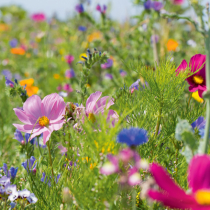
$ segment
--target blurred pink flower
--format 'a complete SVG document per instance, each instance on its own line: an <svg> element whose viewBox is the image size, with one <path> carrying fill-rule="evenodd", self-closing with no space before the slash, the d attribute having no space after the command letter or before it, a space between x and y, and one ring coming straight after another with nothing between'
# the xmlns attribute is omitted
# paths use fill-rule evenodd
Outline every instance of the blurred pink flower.
<svg viewBox="0 0 210 210"><path fill-rule="evenodd" d="M27 133L31 133L30 140L39 135L43 133L43 143L46 144L50 137L52 132L55 130L59 130L63 125L65 121L64 118L66 105L62 97L55 93L48 95L42 100L41 100L39 96L35 95L29 97L23 105L23 110L16 108L14 108L15 113L19 119L20 121L24 123L23 125L19 124L13 124L17 129L23 132Z"/></svg>
<svg viewBox="0 0 210 210"><path fill-rule="evenodd" d="M181 209L204 210L209 210L210 208L210 175L209 177L210 171L210 155L195 155L191 161L188 168L188 181L191 193L187 193L181 188L171 179L169 175L163 167L155 163L150 166L150 170L156 182L162 190L158 191L151 189L148 192L149 197L154 200L158 201L171 208Z"/></svg>
<svg viewBox="0 0 210 210"><path fill-rule="evenodd" d="M74 60L74 56L72 55L66 55L65 58L66 62L70 65L73 61Z"/></svg>
<svg viewBox="0 0 210 210"><path fill-rule="evenodd" d="M172 0L172 3L176 5L180 5L184 3L184 0Z"/></svg>
<svg viewBox="0 0 210 210"><path fill-rule="evenodd" d="M70 84L66 84L63 86L63 90L67 91L67 93L73 92L73 90Z"/></svg>
<svg viewBox="0 0 210 210"><path fill-rule="evenodd" d="M36 13L32 15L31 14L31 19L37 22L42 22L46 20L46 17L44 13Z"/></svg>
<svg viewBox="0 0 210 210"><path fill-rule="evenodd" d="M113 99L108 96L103 96L105 97L100 98L102 94L103 93L99 91L95 91L97 92L91 94L87 100L86 103L85 113L88 118L93 122L95 122L95 115L99 114L99 113L103 114L105 110L107 110L110 106L114 104ZM109 122L111 121L111 122L114 127L115 122L117 122L119 117L117 113L115 111L111 110L109 110L107 118L108 123Z"/></svg>

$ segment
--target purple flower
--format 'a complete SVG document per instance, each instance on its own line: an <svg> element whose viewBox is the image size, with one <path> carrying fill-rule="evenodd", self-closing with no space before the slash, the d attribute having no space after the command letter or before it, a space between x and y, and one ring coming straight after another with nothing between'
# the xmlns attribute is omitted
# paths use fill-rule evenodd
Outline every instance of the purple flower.
<svg viewBox="0 0 210 210"><path fill-rule="evenodd" d="M75 10L79 13L83 13L84 12L84 8L82 4L78 4L77 6L76 4Z"/></svg>
<svg viewBox="0 0 210 210"><path fill-rule="evenodd" d="M139 86L140 80L139 78L137 81L132 84L129 88L129 91L130 89L132 94L134 90L139 90ZM144 83L140 89L141 90L143 90L145 87L145 85L148 86L148 84L146 81L145 84Z"/></svg>
<svg viewBox="0 0 210 210"><path fill-rule="evenodd" d="M149 10L153 8L153 2L149 0L145 2L144 3L144 8L147 10Z"/></svg>
<svg viewBox="0 0 210 210"><path fill-rule="evenodd" d="M75 73L73 69L68 69L70 70L66 70L65 75L65 77L69 79L70 78L71 78L75 77Z"/></svg>
<svg viewBox="0 0 210 210"><path fill-rule="evenodd" d="M78 30L83 32L87 30L88 29L84 26L80 26L79 25Z"/></svg>
<svg viewBox="0 0 210 210"><path fill-rule="evenodd" d="M111 59L107 59L107 63L101 64L101 68L104 69L106 69L112 67L113 64L113 60Z"/></svg>
<svg viewBox="0 0 210 210"><path fill-rule="evenodd" d="M107 9L107 6L105 5L104 4L102 8L99 4L96 6L96 10L103 14L105 14Z"/></svg>
<svg viewBox="0 0 210 210"><path fill-rule="evenodd" d="M15 73L14 76L15 79L17 80L21 80L21 77L19 73Z"/></svg>
<svg viewBox="0 0 210 210"><path fill-rule="evenodd" d="M70 66L73 61L74 59L74 56L72 55L66 55L65 57L66 61Z"/></svg>
<svg viewBox="0 0 210 210"><path fill-rule="evenodd" d="M29 171L35 173L36 173L36 168L37 164L36 159L34 156L30 156L32 157L21 164L27 171L29 174Z"/></svg>
<svg viewBox="0 0 210 210"><path fill-rule="evenodd" d="M121 69L120 68L119 72L122 77L125 77L127 74L127 72Z"/></svg>
<svg viewBox="0 0 210 210"><path fill-rule="evenodd" d="M25 142L22 134L17 128L14 134L14 139L18 140L23 146L25 143L28 143L29 138L31 134L27 133L25 133L25 138L26 142ZM33 144L34 144L35 138L31 139L30 143Z"/></svg>
<svg viewBox="0 0 210 210"><path fill-rule="evenodd" d="M113 77L112 74L107 73L105 76L105 78L110 80L114 78Z"/></svg>
<svg viewBox="0 0 210 210"><path fill-rule="evenodd" d="M154 1L152 6L155 11L159 11L160 10L163 8L163 3L158 1Z"/></svg>
<svg viewBox="0 0 210 210"><path fill-rule="evenodd" d="M7 164L5 163L3 163L3 167L0 168L1 169L3 169L4 173L5 176L9 178L13 178L13 180L16 176L18 170L18 166L17 168L12 167L8 170Z"/></svg>
<svg viewBox="0 0 210 210"><path fill-rule="evenodd" d="M9 86L13 88L14 86L14 82L10 81L12 80L7 79L7 77L5 77L6 81L5 82L6 86Z"/></svg>
<svg viewBox="0 0 210 210"><path fill-rule="evenodd" d="M157 35L152 35L151 38L151 43L153 43L153 39L154 40L156 44L159 40L159 36Z"/></svg>
<svg viewBox="0 0 210 210"><path fill-rule="evenodd" d="M199 117L198 119L191 124L191 125L194 130L197 126L198 131L199 129L199 135L202 137L200 138L204 138L205 131L206 121L204 118L205 117ZM210 138L210 133L209 136Z"/></svg>
<svg viewBox="0 0 210 210"><path fill-rule="evenodd" d="M2 73L6 78L7 76L7 79L11 80L12 78L12 73L8 70L6 69L2 71Z"/></svg>
<svg viewBox="0 0 210 210"><path fill-rule="evenodd" d="M133 146L137 146L146 143L148 141L147 132L146 130L132 127L133 128L125 129L121 130L117 137L117 142L120 143L126 143L129 147Z"/></svg>
<svg viewBox="0 0 210 210"><path fill-rule="evenodd" d="M12 48L15 48L17 46L18 42L19 41L15 38L11 40L10 41L9 43Z"/></svg>
<svg viewBox="0 0 210 210"><path fill-rule="evenodd" d="M47 183L49 187L50 185L51 187L51 177L50 175L50 180L46 175L44 171L42 174L41 182ZM60 175L59 173L55 179L56 185L58 183L60 176L61 178L61 173Z"/></svg>

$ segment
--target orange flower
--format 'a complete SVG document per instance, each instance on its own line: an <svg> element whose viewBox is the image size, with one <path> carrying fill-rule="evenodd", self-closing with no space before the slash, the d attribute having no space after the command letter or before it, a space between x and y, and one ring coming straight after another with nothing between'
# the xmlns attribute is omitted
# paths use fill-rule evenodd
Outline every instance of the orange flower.
<svg viewBox="0 0 210 210"><path fill-rule="evenodd" d="M95 40L99 40L103 37L102 36L101 32L97 31L99 32L94 32L87 37L89 43L90 42L91 42Z"/></svg>
<svg viewBox="0 0 210 210"><path fill-rule="evenodd" d="M0 24L0 31L7 31L9 28L9 26L5 24L1 23Z"/></svg>
<svg viewBox="0 0 210 210"><path fill-rule="evenodd" d="M59 79L60 77L60 75L59 74L55 74L53 75L54 79Z"/></svg>
<svg viewBox="0 0 210 210"><path fill-rule="evenodd" d="M178 42L173 39L169 39L167 43L167 50L170 51L175 51L179 44L178 43Z"/></svg>
<svg viewBox="0 0 210 210"><path fill-rule="evenodd" d="M20 55L24 55L25 54L25 50L22 48L13 48L9 51L13 54Z"/></svg>
<svg viewBox="0 0 210 210"><path fill-rule="evenodd" d="M31 78L29 79L22 80L19 82L21 86L25 86L26 84L26 88L25 88L29 97L37 93L39 89L38 87L34 86L33 87L34 79Z"/></svg>

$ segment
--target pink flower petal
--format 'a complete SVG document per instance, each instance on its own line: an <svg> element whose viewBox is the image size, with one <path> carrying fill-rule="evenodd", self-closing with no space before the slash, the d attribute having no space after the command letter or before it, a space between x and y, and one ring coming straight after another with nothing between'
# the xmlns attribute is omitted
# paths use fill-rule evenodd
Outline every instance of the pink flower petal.
<svg viewBox="0 0 210 210"><path fill-rule="evenodd" d="M150 170L152 174L153 175L156 182L163 190L167 192L172 196L176 197L177 195L181 196L185 196L186 195L184 190L183 190L177 185L174 182L170 177L165 169L161 166L155 163L154 163L150 165Z"/></svg>
<svg viewBox="0 0 210 210"><path fill-rule="evenodd" d="M43 144L46 145L46 142L50 140L49 139L51 135L52 132L51 132L48 130L44 132L43 135Z"/></svg>
<svg viewBox="0 0 210 210"><path fill-rule="evenodd" d="M23 105L23 109L25 113L30 115L31 116L36 120L40 117L42 116L41 107L41 100L39 96L37 95L31 95L33 96L29 97Z"/></svg>
<svg viewBox="0 0 210 210"><path fill-rule="evenodd" d="M103 97L97 101L97 102L93 108L95 114L102 113L103 115L104 109L108 109L110 106L114 104L113 99L109 99L111 98L108 96L104 96L106 97Z"/></svg>
<svg viewBox="0 0 210 210"><path fill-rule="evenodd" d="M192 57L191 58L189 64L189 66L191 70L191 72L194 72L198 70L199 69L203 71L205 71L205 64L204 64L206 60L206 55L198 54L197 54Z"/></svg>
<svg viewBox="0 0 210 210"><path fill-rule="evenodd" d="M39 124L34 126L35 125L25 125L17 124L13 124L17 129L23 132L28 133L32 133L32 130L34 134L36 132L40 129L40 125Z"/></svg>
<svg viewBox="0 0 210 210"><path fill-rule="evenodd" d="M26 124L35 124L36 122L36 120L34 119L29 118L23 110L16 108L12 109L16 112L15 113L21 122L22 122Z"/></svg>
<svg viewBox="0 0 210 210"><path fill-rule="evenodd" d="M210 156L206 155L197 155L195 156L194 156L189 165L188 172L188 180L190 188L192 188L192 191L195 192L200 189L210 189Z"/></svg>
<svg viewBox="0 0 210 210"><path fill-rule="evenodd" d="M187 60L183 60L182 62L176 70L175 72L177 72L177 73L176 77L181 71L185 71L188 66L187 62L185 61Z"/></svg>
<svg viewBox="0 0 210 210"><path fill-rule="evenodd" d="M103 93L99 91L95 91L97 92L91 94L87 100L86 103L86 114L93 113L93 109L97 101L100 97L102 94Z"/></svg>

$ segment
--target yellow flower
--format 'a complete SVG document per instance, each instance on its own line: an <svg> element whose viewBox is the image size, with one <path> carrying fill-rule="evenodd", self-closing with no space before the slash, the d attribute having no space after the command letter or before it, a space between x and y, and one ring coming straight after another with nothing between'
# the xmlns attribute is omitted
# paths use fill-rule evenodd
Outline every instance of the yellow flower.
<svg viewBox="0 0 210 210"><path fill-rule="evenodd" d="M60 77L60 75L59 74L55 74L53 75L54 79L59 79Z"/></svg>
<svg viewBox="0 0 210 210"><path fill-rule="evenodd" d="M199 97L198 91L194 92L193 91L192 96L193 98L200 103L203 103L204 100L203 99Z"/></svg>
<svg viewBox="0 0 210 210"><path fill-rule="evenodd" d="M95 32L94 32L87 37L88 42L91 42L95 40L99 40L102 39L102 35L101 32L97 31Z"/></svg>
<svg viewBox="0 0 210 210"><path fill-rule="evenodd" d="M25 88L27 92L27 94L29 97L37 93L39 89L38 87L34 86L33 87L34 79L30 78L30 79L21 80L20 83L21 86L25 86L26 84L26 88Z"/></svg>
<svg viewBox="0 0 210 210"><path fill-rule="evenodd" d="M59 52L62 56L65 52L65 48L64 50L63 48L59 50Z"/></svg>
<svg viewBox="0 0 210 210"><path fill-rule="evenodd" d="M173 39L169 39L166 46L167 46L167 50L170 51L175 51L177 49L178 45L179 45L177 41Z"/></svg>
<svg viewBox="0 0 210 210"><path fill-rule="evenodd" d="M80 53L80 59L83 61L85 61L85 59L81 57L84 56L82 57L87 57L86 53L82 53L81 55Z"/></svg>
<svg viewBox="0 0 210 210"><path fill-rule="evenodd" d="M88 42L83 41L81 45L83 48L88 48Z"/></svg>
<svg viewBox="0 0 210 210"><path fill-rule="evenodd" d="M29 73L27 72L24 73L25 77L29 77Z"/></svg>
<svg viewBox="0 0 210 210"><path fill-rule="evenodd" d="M9 51L13 54L20 55L24 55L25 54L25 50L22 48L13 48Z"/></svg>

